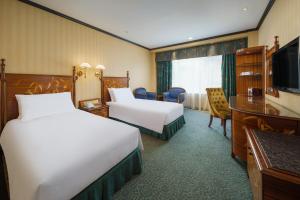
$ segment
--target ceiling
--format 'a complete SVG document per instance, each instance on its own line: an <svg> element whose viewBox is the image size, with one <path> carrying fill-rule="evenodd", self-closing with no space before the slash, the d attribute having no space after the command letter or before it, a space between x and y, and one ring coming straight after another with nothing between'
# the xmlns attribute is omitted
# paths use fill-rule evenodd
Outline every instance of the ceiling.
<svg viewBox="0 0 300 200"><path fill-rule="evenodd" d="M34 2L51 9L86 23L150 49L189 41L246 30L256 28L270 0L62 0L31 0ZM244 11L245 7L248 10Z"/></svg>

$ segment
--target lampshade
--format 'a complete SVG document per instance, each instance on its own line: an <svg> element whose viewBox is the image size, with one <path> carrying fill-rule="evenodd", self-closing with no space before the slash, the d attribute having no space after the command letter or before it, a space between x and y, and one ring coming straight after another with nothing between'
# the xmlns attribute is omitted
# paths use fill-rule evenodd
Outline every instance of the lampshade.
<svg viewBox="0 0 300 200"><path fill-rule="evenodd" d="M95 67L96 69L105 70L105 66L100 64L99 64Z"/></svg>
<svg viewBox="0 0 300 200"><path fill-rule="evenodd" d="M79 65L81 66L79 67L84 68L91 68L91 65L88 63L83 63Z"/></svg>

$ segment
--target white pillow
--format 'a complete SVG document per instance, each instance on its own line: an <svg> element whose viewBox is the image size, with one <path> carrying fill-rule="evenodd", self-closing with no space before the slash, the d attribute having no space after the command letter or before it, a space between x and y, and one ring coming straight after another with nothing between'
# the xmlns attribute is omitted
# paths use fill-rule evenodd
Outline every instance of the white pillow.
<svg viewBox="0 0 300 200"><path fill-rule="evenodd" d="M22 121L26 121L49 115L61 113L70 112L75 110L71 97L71 93L69 92L66 92L62 93L43 94L33 95L16 95L17 100L19 109L19 117Z"/></svg>
<svg viewBox="0 0 300 200"><path fill-rule="evenodd" d="M131 90L129 89L131 88L112 88L112 92L116 102L126 102L135 100L135 99Z"/></svg>
<svg viewBox="0 0 300 200"><path fill-rule="evenodd" d="M112 90L114 88L108 88L109 93L111 98L111 101L114 102L116 101Z"/></svg>

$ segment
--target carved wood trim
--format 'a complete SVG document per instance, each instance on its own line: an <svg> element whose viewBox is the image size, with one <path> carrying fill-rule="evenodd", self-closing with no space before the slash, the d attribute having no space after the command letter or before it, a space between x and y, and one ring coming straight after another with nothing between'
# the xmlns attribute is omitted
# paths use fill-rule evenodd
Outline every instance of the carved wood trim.
<svg viewBox="0 0 300 200"><path fill-rule="evenodd" d="M29 94L27 95L36 94L54 93L63 92L71 92L74 105L75 105L76 93L76 80L74 68L72 76L56 75L48 75L26 74L21 74L5 73L5 66L4 61L1 60L1 132L4 127L7 121L17 118L18 114L18 108L17 101L15 95L18 94Z"/></svg>
<svg viewBox="0 0 300 200"><path fill-rule="evenodd" d="M265 66L266 70L266 94L273 96L278 98L279 97L279 93L277 89L273 88L272 83L272 72L273 74L272 67L272 56L277 50L278 52L279 47L279 43L278 36L275 36L274 45L269 49L267 45L266 48L266 68Z"/></svg>
<svg viewBox="0 0 300 200"><path fill-rule="evenodd" d="M128 88L129 86L129 79L130 81L129 75L129 71L126 72L126 77L107 77L101 76L101 98L102 104L106 105L107 102L111 101L110 94L109 96L108 88Z"/></svg>

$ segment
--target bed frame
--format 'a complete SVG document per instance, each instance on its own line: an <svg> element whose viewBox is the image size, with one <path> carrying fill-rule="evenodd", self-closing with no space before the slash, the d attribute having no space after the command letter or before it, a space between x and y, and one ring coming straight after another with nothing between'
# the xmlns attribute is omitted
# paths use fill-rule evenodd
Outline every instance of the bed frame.
<svg viewBox="0 0 300 200"><path fill-rule="evenodd" d="M128 123L118 119L112 118L110 117L111 119L125 123L135 127L139 128L140 132L146 134L150 135L163 140L168 140L185 124L185 120L183 115L177 119L169 124L164 126L162 134L140 126L133 124ZM129 86L129 79L130 81L129 75L129 71L127 71L127 76L125 77L103 77L103 74L100 78L101 82L101 98L102 104L106 104L107 102L111 101L110 95L108 91L108 88L128 88Z"/></svg>
<svg viewBox="0 0 300 200"><path fill-rule="evenodd" d="M104 77L102 72L101 75L100 79L101 81L101 98L102 104L106 105L107 102L111 101L110 95L108 91L108 88L128 88L129 86L129 79L130 81L129 75L129 71L126 71L126 77Z"/></svg>
<svg viewBox="0 0 300 200"><path fill-rule="evenodd" d="M0 135L7 121L17 118L18 114L18 106L15 94L39 94L48 93L71 92L74 105L75 103L75 84L77 79L76 70L74 66L72 76L52 75L17 74L9 73L5 73L5 60L1 58L0 63L0 92L1 96L0 101ZM112 199L112 195L124 185L133 176L141 173L142 169L142 159L140 149L135 149L134 151L115 166L94 182L89 185L82 191L72 198L72 200L76 200L89 199L96 196L104 200ZM7 169L4 154L0 145L0 199L9 199L9 182L7 174ZM106 84L106 88L101 91L107 91L102 96L106 97L106 101L110 100L107 88L112 87L128 87L129 81L129 72L127 72L127 78L119 77L102 77L102 79Z"/></svg>
<svg viewBox="0 0 300 200"><path fill-rule="evenodd" d="M73 67L73 72L72 76L52 75L21 74L11 73L5 73L5 59L0 59L0 92L1 96L0 101L0 136L7 121L14 119L18 117L18 106L15 94L37 94L52 93L67 92L71 92L74 105L75 105L75 85L77 78L75 71L75 67ZM0 165L2 170L0 170L0 199L9 199L9 189L5 158L0 146L0 152L1 156Z"/></svg>
<svg viewBox="0 0 300 200"><path fill-rule="evenodd" d="M1 97L0 101L1 103L0 130L1 132L8 120L14 119L18 117L18 108L17 101L15 95L18 94L37 94L52 93L67 92L71 92L74 105L75 105L75 85L77 78L75 71L75 67L73 67L73 76L53 75L45 75L27 74L23 74L5 73L5 59L1 59L1 78L0 89Z"/></svg>

